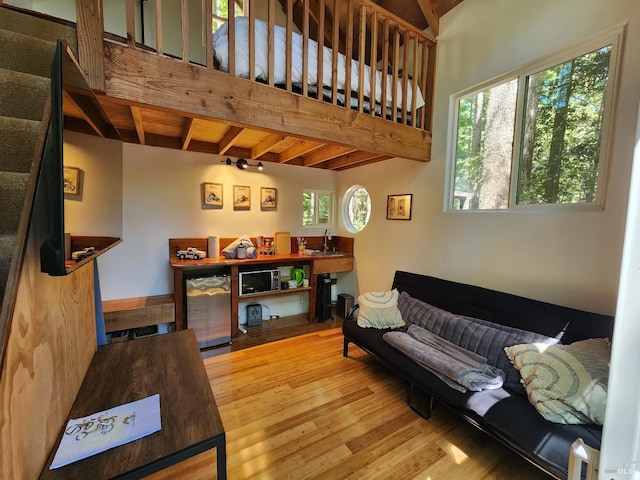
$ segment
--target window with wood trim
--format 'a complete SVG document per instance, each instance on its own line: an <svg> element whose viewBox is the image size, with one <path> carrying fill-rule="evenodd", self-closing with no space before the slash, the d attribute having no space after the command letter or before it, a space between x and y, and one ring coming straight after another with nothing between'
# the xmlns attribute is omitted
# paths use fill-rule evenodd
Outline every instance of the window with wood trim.
<svg viewBox="0 0 640 480"><path fill-rule="evenodd" d="M334 197L334 192L326 191L305 190L303 193L303 226L318 226L325 227L333 225Z"/></svg>
<svg viewBox="0 0 640 480"><path fill-rule="evenodd" d="M619 45L622 29L583 45L523 67L498 80L456 95L453 103L452 140L449 155L450 180L447 193L446 206L448 210L500 210L545 205L581 205L603 207L609 131Z"/></svg>

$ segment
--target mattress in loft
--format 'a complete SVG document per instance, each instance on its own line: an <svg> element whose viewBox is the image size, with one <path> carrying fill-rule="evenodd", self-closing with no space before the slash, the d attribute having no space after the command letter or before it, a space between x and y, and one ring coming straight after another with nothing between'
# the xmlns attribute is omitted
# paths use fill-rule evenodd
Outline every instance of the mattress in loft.
<svg viewBox="0 0 640 480"><path fill-rule="evenodd" d="M249 78L249 17L236 17L235 59L236 75ZM268 79L268 24L256 18L255 23L255 74L257 79L264 80ZM274 31L274 81L277 85L286 83L286 29L276 25ZM226 22L215 31L213 38L214 55L223 71L229 71L228 44L228 23ZM295 85L301 85L302 79L303 49L303 37L293 31L292 38L292 63L291 67L292 81ZM308 63L307 82L313 92L317 91L317 63L318 43L309 38L308 43ZM332 49L323 46L323 88L326 95L332 84ZM337 84L338 91L345 92L345 75L346 56L338 53ZM357 92L359 84L359 62L351 59L351 91ZM364 65L363 97L371 98L371 66ZM393 77L387 73L386 103L388 108L392 106L392 94ZM382 96L382 72L378 70L376 74L376 103L380 104ZM401 111L403 104L403 94L402 81L398 80L396 84L397 105ZM422 93L418 87L416 97L416 109L425 105ZM410 81L407 86L407 107L411 108L413 93ZM339 93L338 100L344 105L344 93ZM353 97L350 105L355 106Z"/></svg>

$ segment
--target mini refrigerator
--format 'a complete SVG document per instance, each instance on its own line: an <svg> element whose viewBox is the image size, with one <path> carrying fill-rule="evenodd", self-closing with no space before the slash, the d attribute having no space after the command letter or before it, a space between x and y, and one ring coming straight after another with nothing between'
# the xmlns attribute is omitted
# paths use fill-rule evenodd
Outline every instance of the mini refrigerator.
<svg viewBox="0 0 640 480"><path fill-rule="evenodd" d="M198 344L201 349L231 343L231 284L230 275L223 270L216 272L207 272L206 276L197 271L198 276L191 278L185 275L186 308L186 327L194 330Z"/></svg>

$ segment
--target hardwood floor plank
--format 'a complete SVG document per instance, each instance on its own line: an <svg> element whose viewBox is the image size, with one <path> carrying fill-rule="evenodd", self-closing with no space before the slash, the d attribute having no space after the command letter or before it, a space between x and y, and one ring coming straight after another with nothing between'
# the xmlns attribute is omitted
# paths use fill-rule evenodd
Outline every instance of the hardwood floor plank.
<svg viewBox="0 0 640 480"><path fill-rule="evenodd" d="M357 347L351 346L348 359L342 356L342 335L339 327L306 334L297 337L212 356L203 360L227 435L228 479L243 479L334 479L509 480L541 480L549 477L442 406L437 406L430 421L425 421L410 410L406 403L407 384ZM215 451L205 453L152 476L151 480L186 479L215 479Z"/></svg>

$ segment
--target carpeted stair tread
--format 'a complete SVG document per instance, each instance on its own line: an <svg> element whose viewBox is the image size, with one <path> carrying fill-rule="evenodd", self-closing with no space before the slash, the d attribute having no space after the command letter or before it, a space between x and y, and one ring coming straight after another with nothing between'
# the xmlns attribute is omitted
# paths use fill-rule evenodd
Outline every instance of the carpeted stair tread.
<svg viewBox="0 0 640 480"><path fill-rule="evenodd" d="M26 173L0 172L0 205L2 205L2 214L0 217L0 234L16 234L18 227L21 213L25 198L26 190L30 174Z"/></svg>
<svg viewBox="0 0 640 480"><path fill-rule="evenodd" d="M41 122L37 121L8 117L0 117L0 137L2 140L0 143L0 171L26 173L30 172L36 144L38 138Z"/></svg>
<svg viewBox="0 0 640 480"><path fill-rule="evenodd" d="M0 30L0 43L2 50L2 55L0 55L0 68L42 76L49 77L51 70L51 66L55 51L56 43L47 41L30 36L6 30Z"/></svg>
<svg viewBox="0 0 640 480"><path fill-rule="evenodd" d="M32 120L41 120L43 115L44 107L50 88L50 79L43 77L4 69L0 69L0 116L14 117Z"/></svg>
<svg viewBox="0 0 640 480"><path fill-rule="evenodd" d="M16 234L7 234L5 235L0 235L0 302L2 302L4 295L10 265L14 246L16 239Z"/></svg>
<svg viewBox="0 0 640 480"><path fill-rule="evenodd" d="M58 39L66 41L71 47L75 54L77 51L77 43L76 32L74 27L36 17L35 16L0 7L0 29L11 31L25 35L29 35L40 39L54 42Z"/></svg>

